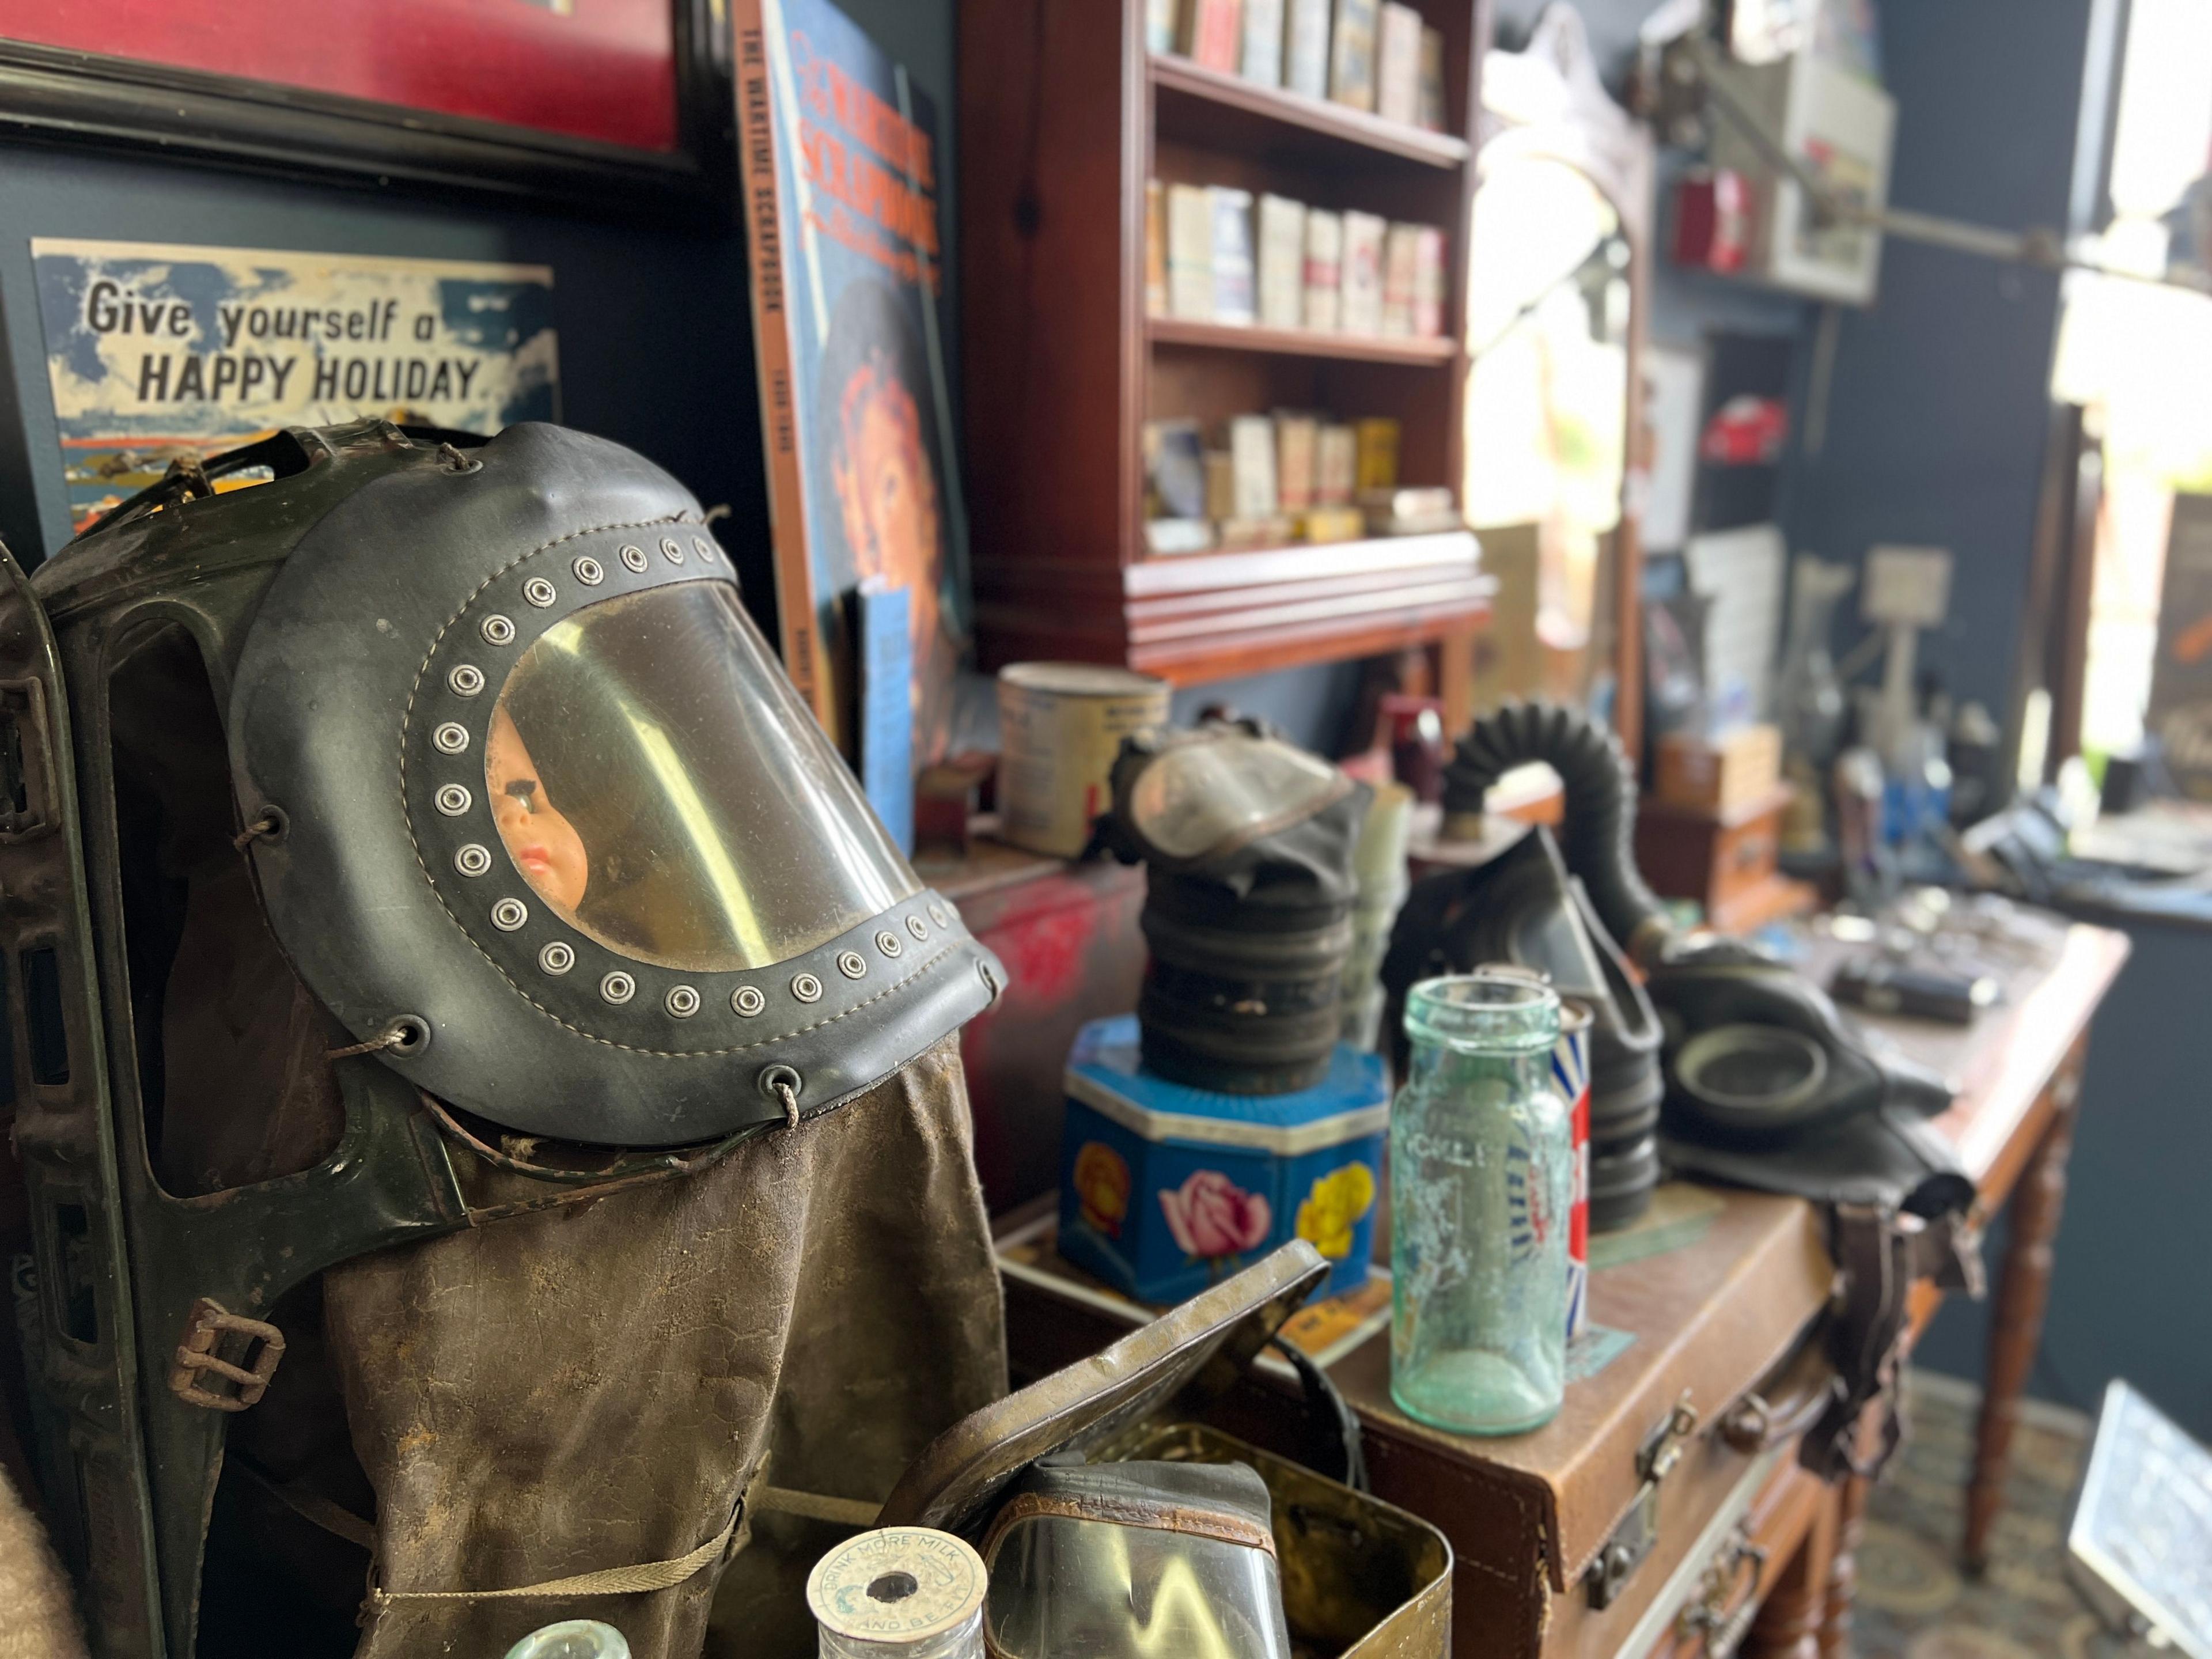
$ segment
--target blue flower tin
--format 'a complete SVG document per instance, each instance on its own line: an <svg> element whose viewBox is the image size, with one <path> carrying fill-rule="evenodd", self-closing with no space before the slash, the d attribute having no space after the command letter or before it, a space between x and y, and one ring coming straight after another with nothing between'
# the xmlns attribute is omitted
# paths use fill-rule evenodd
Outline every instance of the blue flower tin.
<svg viewBox="0 0 2212 1659"><path fill-rule="evenodd" d="M1358 1290L1368 1278L1390 1100L1382 1060L1340 1042L1323 1081L1310 1090L1266 1097L1204 1091L1152 1076L1140 1068L1137 1019L1132 1015L1091 1022L1082 1029L1068 1059L1058 1247L1060 1255L1146 1304L1177 1303L1297 1237L1309 1240L1333 1265L1318 1297Z"/></svg>

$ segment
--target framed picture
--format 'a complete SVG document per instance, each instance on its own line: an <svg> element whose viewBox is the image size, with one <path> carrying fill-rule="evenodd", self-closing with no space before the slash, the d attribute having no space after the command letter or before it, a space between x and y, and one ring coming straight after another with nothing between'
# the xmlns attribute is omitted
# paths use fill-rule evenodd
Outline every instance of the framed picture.
<svg viewBox="0 0 2212 1659"><path fill-rule="evenodd" d="M622 213L706 213L728 198L733 144L727 38L721 0L0 0L0 131L53 143L143 150L286 175L495 192L548 206Z"/></svg>

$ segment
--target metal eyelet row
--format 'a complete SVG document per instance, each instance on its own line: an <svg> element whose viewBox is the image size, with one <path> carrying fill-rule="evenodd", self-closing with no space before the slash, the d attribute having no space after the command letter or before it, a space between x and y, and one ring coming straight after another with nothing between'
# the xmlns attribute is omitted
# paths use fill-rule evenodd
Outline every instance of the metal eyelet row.
<svg viewBox="0 0 2212 1659"><path fill-rule="evenodd" d="M555 939L539 949L537 964L548 976L560 977L573 970L578 959L573 945ZM467 699L481 695L489 683L484 672L475 664L459 663L448 671L447 684L453 694ZM495 929L517 933L527 923L530 910L523 900L509 896L494 902L489 916ZM612 1006L633 1001L639 988L633 975L617 969L604 975L598 988L602 1000ZM665 993L662 1005L670 1017L686 1019L697 1014L704 1002L696 986L678 983ZM465 877L476 878L489 873L495 860L483 843L469 842L456 850L453 866ZM475 803L467 786L448 781L433 797L439 811L449 817L464 817ZM492 612L477 625L480 637L495 647L512 645L519 635L514 622L505 615ZM433 730L433 744L447 755L459 756L471 746L468 729L457 721L445 721ZM767 997L757 987L745 983L732 990L728 1006L739 1018L755 1018L766 1011ZM541 575L525 581L523 599L536 609L550 609L559 601L556 585ZM789 982L791 996L805 1005L820 1001L825 991L819 976L802 971ZM607 572L598 559L580 555L569 566L575 579L587 587L603 584ZM854 981L866 976L870 963L860 952L849 950L838 954L836 964L842 975ZM625 543L615 556L633 574L648 570L650 559L641 546ZM873 936L877 950L887 958L897 958L904 950L896 933L886 927ZM659 540L659 552L672 564L683 566L689 556L682 543L671 535ZM715 550L705 537L693 537L690 554L711 563ZM904 928L917 941L927 939L928 929L920 915L908 915ZM933 902L928 913L940 927L949 924L944 907Z"/></svg>
<svg viewBox="0 0 2212 1659"><path fill-rule="evenodd" d="M573 946L558 939L542 947L537 958L540 970L550 976L562 976L572 970L578 958ZM672 1017L688 1019L700 1012L704 1001L696 987L678 983L665 994L663 1006ZM623 1006L635 999L638 987L633 975L618 969L604 975L599 988L602 999L611 1006ZM756 1018L766 1011L767 997L755 984L740 984L731 992L728 1006L740 1018ZM508 896L495 902L491 914L492 925L504 932L516 932L527 921L527 907L520 900ZM493 860L488 848L470 842L457 852L454 863L465 876L485 874ZM793 998L805 1005L820 1001L826 988L817 975L803 971L794 975L787 987ZM840 973L849 980L860 980L869 972L869 961L857 951L847 950L835 958ZM896 932L885 927L874 935L873 944L884 957L896 959L905 948ZM916 940L927 939L929 929L919 916L908 916L904 926Z"/></svg>
<svg viewBox="0 0 2212 1659"><path fill-rule="evenodd" d="M477 629L481 637L491 646L505 647L514 643L519 633L511 617L494 612L483 617ZM485 680L481 670L471 664L456 665L448 676L448 684L456 695L471 698L483 690ZM544 576L534 576L524 582L521 593L527 603L538 609L550 609L559 601L556 586ZM573 560L570 568L576 580L588 587L603 583L607 571L599 560L586 554ZM643 574L650 565L646 550L633 543L620 546L617 556L631 573ZM663 537L659 546L669 562L681 567L688 556L682 544L673 537ZM714 547L704 537L694 537L690 550L703 562L712 562Z"/></svg>

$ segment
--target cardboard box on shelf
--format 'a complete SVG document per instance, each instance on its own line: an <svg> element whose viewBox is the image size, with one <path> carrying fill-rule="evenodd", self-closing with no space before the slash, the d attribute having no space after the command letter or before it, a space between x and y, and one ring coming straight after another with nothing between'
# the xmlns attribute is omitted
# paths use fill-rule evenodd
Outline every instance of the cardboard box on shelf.
<svg viewBox="0 0 2212 1659"><path fill-rule="evenodd" d="M1389 418L1370 418L1359 421L1355 427L1357 441L1355 487L1360 492L1395 489L1399 483L1400 422Z"/></svg>
<svg viewBox="0 0 2212 1659"><path fill-rule="evenodd" d="M1289 90L1314 99L1326 98L1328 93L1330 43L1330 0L1287 0L1285 56L1285 84Z"/></svg>
<svg viewBox="0 0 2212 1659"><path fill-rule="evenodd" d="M1166 237L1170 315L1184 320L1206 321L1212 319L1214 301L1213 257L1214 212L1212 194L1206 187L1177 183L1167 185Z"/></svg>
<svg viewBox="0 0 2212 1659"><path fill-rule="evenodd" d="M1377 13L1376 0L1337 0L1331 48L1329 95L1334 100L1358 109L1371 111L1375 107Z"/></svg>
<svg viewBox="0 0 2212 1659"><path fill-rule="evenodd" d="M1202 66L1228 74L1237 72L1243 44L1241 0L1185 0L1180 34L1181 50Z"/></svg>
<svg viewBox="0 0 2212 1659"><path fill-rule="evenodd" d="M1320 422L1312 416L1279 411L1274 421L1277 447L1277 486L1279 507L1285 514L1302 514L1314 504L1316 483L1316 451Z"/></svg>
<svg viewBox="0 0 2212 1659"><path fill-rule="evenodd" d="M1240 73L1244 79L1266 86L1281 85L1284 63L1284 0L1243 0L1243 39Z"/></svg>
<svg viewBox="0 0 2212 1659"><path fill-rule="evenodd" d="M1146 295L1147 316L1156 317L1170 315L1165 187L1160 179L1147 180L1146 204Z"/></svg>
<svg viewBox="0 0 2212 1659"><path fill-rule="evenodd" d="M1304 268L1303 326L1318 332L1336 332L1341 325L1341 285L1343 248L1343 222L1340 214L1310 207L1305 218L1305 239Z"/></svg>
<svg viewBox="0 0 2212 1659"><path fill-rule="evenodd" d="M1235 416L1229 423L1230 445L1234 465L1234 513L1229 516L1240 519L1259 519L1275 515L1279 507L1277 482L1274 422L1264 414Z"/></svg>
<svg viewBox="0 0 2212 1659"><path fill-rule="evenodd" d="M1774 793L1781 775L1782 739L1778 726L1758 722L1739 726L1713 738L1689 732L1668 733L1658 740L1654 793L1671 805L1729 816Z"/></svg>
<svg viewBox="0 0 2212 1659"><path fill-rule="evenodd" d="M1261 195L1259 201L1259 321L1265 327L1295 331L1304 325L1305 246L1307 210L1303 204L1273 193Z"/></svg>
<svg viewBox="0 0 2212 1659"><path fill-rule="evenodd" d="M1434 227L1416 227L1413 332L1419 338L1437 338L1443 334L1446 283L1443 232Z"/></svg>
<svg viewBox="0 0 2212 1659"><path fill-rule="evenodd" d="M1382 333L1383 316L1383 245L1386 226L1381 216L1350 210L1343 216L1343 246L1340 303L1340 331L1351 336L1377 337Z"/></svg>
<svg viewBox="0 0 2212 1659"><path fill-rule="evenodd" d="M1360 540L1367 535L1364 515L1357 507L1318 507L1302 515L1299 530L1304 541L1320 544Z"/></svg>
<svg viewBox="0 0 2212 1659"><path fill-rule="evenodd" d="M1224 551L1247 550L1281 547L1293 541L1296 534L1296 521L1287 515L1268 514L1249 518L1234 518L1222 521L1217 527L1217 544Z"/></svg>
<svg viewBox="0 0 2212 1659"><path fill-rule="evenodd" d="M1442 132L1446 127L1444 82L1444 46L1442 33L1434 27L1424 27L1421 33L1419 77L1416 125L1431 131Z"/></svg>
<svg viewBox="0 0 2212 1659"><path fill-rule="evenodd" d="M1241 189L1218 185L1211 188L1213 228L1212 257L1213 301L1212 320L1218 323L1249 325L1255 321L1255 262L1254 255L1251 192Z"/></svg>
<svg viewBox="0 0 2212 1659"><path fill-rule="evenodd" d="M1206 551L1214 547L1213 526L1205 519L1162 519L1148 520L1145 528L1147 551L1155 556L1170 556Z"/></svg>
<svg viewBox="0 0 2212 1659"><path fill-rule="evenodd" d="M1317 507L1346 508L1351 505L1358 485L1358 441L1356 430L1348 424L1328 423L1322 427L1317 436L1315 501Z"/></svg>
<svg viewBox="0 0 2212 1659"><path fill-rule="evenodd" d="M1418 279L1419 226L1395 222L1388 227L1385 240L1383 290L1381 334L1385 337L1406 338L1414 336Z"/></svg>
<svg viewBox="0 0 2212 1659"><path fill-rule="evenodd" d="M1420 14L1410 6L1387 0L1379 8L1376 54L1376 112L1386 118L1410 125L1416 124L1419 104L1422 23Z"/></svg>

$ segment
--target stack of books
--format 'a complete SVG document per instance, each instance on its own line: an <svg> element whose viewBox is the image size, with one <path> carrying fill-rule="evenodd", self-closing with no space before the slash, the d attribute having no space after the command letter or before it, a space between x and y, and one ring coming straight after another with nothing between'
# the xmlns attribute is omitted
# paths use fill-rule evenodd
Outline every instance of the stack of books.
<svg viewBox="0 0 2212 1659"><path fill-rule="evenodd" d="M1398 480L1399 422L1387 418L1344 422L1295 410L1235 416L1209 430L1193 420L1158 420L1145 427L1148 550L1156 555L1255 549L1462 528L1453 491L1446 487L1403 487Z"/></svg>
<svg viewBox="0 0 2212 1659"><path fill-rule="evenodd" d="M1147 185L1147 304L1149 314L1188 320L1382 338L1437 338L1444 332L1444 235L1435 227L1389 222L1362 211L1327 211L1267 192L1256 199L1249 191L1227 186L1170 184L1153 179Z"/></svg>
<svg viewBox="0 0 2212 1659"><path fill-rule="evenodd" d="M1328 100L1411 125L1441 131L1445 128L1443 36L1413 6L1378 0L1147 0L1147 47L1156 53L1179 53L1207 68L1311 98Z"/></svg>

